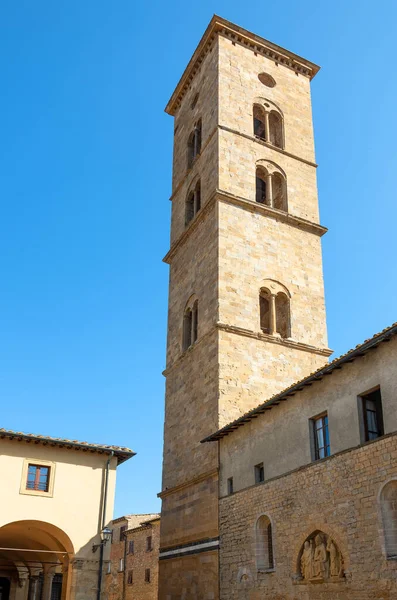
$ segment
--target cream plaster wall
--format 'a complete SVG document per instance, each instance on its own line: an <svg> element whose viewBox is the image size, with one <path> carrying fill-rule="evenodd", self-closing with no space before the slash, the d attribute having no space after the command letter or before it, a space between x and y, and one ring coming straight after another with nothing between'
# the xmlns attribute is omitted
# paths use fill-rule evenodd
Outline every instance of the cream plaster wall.
<svg viewBox="0 0 397 600"><path fill-rule="evenodd" d="M64 531L69 537L74 547L76 555L82 558L98 558L92 554L92 543L98 543L98 533L101 529L100 518L104 471L108 456L35 444L1 439L0 444L0 470L3 480L8 484L2 486L0 520L0 527L15 521L26 520L37 520L52 524ZM26 458L37 464L42 460L55 462L55 473L53 497L37 496L20 493L21 480L24 460ZM110 466L107 508L106 512L108 521L112 519L116 478L116 458L113 458Z"/></svg>
<svg viewBox="0 0 397 600"><path fill-rule="evenodd" d="M220 443L220 492L222 497L227 494L227 479L232 476L235 491L254 485L254 465L264 462L265 480L276 477L311 462L309 420L325 411L328 412L331 454L353 447L360 444L360 433L358 411L358 396L380 385L382 400L385 434L397 431L396 391L397 379L396 367L397 359L397 339L393 338L389 343L381 344L377 349L334 372L320 381L303 390L227 436Z"/></svg>

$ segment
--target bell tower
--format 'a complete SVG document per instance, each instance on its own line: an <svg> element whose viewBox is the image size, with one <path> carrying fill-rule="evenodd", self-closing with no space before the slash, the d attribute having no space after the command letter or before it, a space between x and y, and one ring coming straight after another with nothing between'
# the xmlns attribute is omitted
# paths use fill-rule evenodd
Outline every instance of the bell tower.
<svg viewBox="0 0 397 600"><path fill-rule="evenodd" d="M310 81L319 69L316 65L221 18L214 15L165 110L174 117L174 140L171 236L170 250L164 260L170 267L163 468L159 600L217 600L219 593L218 568L218 454L215 444L199 444L203 438L324 364L331 352L327 346L321 250L321 237L326 230L319 222L310 92Z"/></svg>

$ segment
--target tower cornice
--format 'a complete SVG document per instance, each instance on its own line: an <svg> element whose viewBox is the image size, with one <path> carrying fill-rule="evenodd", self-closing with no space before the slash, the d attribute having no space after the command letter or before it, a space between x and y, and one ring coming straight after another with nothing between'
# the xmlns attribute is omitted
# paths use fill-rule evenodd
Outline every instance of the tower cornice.
<svg viewBox="0 0 397 600"><path fill-rule="evenodd" d="M245 210L258 213L310 233L321 237L329 230L321 225L291 214L242 197L237 196L221 190L217 190L203 207L187 228L173 244L168 252L163 259L163 262L169 264L177 252L184 244L191 234L212 208L216 201L224 202L238 206Z"/></svg>
<svg viewBox="0 0 397 600"><path fill-rule="evenodd" d="M205 57L212 48L217 35L222 35L229 38L234 42L241 44L254 52L263 55L277 63L293 70L298 74L302 74L311 80L321 68L314 63L257 35L218 16L214 15L209 24L175 89L165 109L168 114L174 116L200 67Z"/></svg>

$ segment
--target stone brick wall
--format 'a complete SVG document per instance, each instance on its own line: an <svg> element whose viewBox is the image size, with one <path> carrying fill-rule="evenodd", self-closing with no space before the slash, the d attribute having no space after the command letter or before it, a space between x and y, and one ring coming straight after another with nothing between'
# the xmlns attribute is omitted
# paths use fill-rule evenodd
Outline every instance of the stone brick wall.
<svg viewBox="0 0 397 600"><path fill-rule="evenodd" d="M126 587L125 600L157 600L158 594L158 567L159 553L160 531L160 520L151 522L148 526L129 531L126 536L127 548L130 541L134 541L134 553L128 553L126 560ZM146 542L148 536L152 536L152 549L147 551ZM150 568L150 582L145 581L145 570ZM128 583L128 577L131 570L133 580L131 584Z"/></svg>
<svg viewBox="0 0 397 600"><path fill-rule="evenodd" d="M248 488L220 500L220 533L221 537L220 566L221 600L256 600L268 598L272 600L394 600L397 596L397 562L386 558L384 550L384 533L379 504L379 495L386 482L397 477L397 434L393 433L363 446L346 451L301 468L283 476ZM314 531L322 531L334 540L343 556L344 576L327 583L304 583L298 578L300 552L305 539ZM270 518L273 528L274 571L258 571L255 558L256 549L255 528L258 518L265 513Z"/></svg>
<svg viewBox="0 0 397 600"><path fill-rule="evenodd" d="M110 551L110 572L108 569L108 565L106 563L104 570L104 588L107 595L107 600L122 600L123 594L123 589L124 571L120 571L120 559L123 559L125 554L125 545L124 538L120 541L120 529L123 525L128 527L129 521L126 519L118 519L110 526L113 532L113 536Z"/></svg>

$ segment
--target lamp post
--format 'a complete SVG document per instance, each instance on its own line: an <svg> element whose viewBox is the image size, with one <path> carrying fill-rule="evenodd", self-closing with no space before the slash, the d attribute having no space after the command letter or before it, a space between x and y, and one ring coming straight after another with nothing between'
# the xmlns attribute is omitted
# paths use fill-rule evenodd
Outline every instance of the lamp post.
<svg viewBox="0 0 397 600"><path fill-rule="evenodd" d="M112 532L109 528L105 526L100 532L101 540L99 544L93 544L92 548L92 552L95 553L99 546L100 549L99 566L98 579L98 583L97 600L100 600L101 596L102 579L103 565L103 561L104 547L107 542L111 540Z"/></svg>

